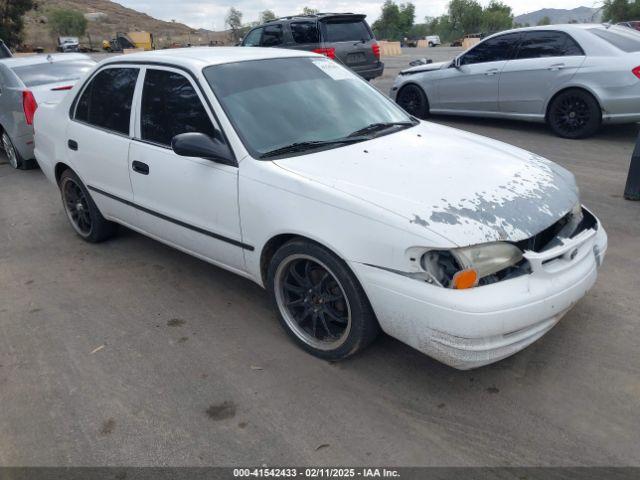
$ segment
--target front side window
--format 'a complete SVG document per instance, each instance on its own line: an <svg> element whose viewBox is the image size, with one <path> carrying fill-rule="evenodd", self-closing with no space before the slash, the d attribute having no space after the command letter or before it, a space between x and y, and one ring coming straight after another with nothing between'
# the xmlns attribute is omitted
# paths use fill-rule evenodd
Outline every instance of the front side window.
<svg viewBox="0 0 640 480"><path fill-rule="evenodd" d="M262 38L260 45L266 47L270 47L280 45L283 43L282 25L271 25L264 27Z"/></svg>
<svg viewBox="0 0 640 480"><path fill-rule="evenodd" d="M534 32L529 32L525 33L517 54L517 59L541 58L548 57L555 57L577 55L583 55L582 50L572 37L562 32L546 31L538 31Z"/></svg>
<svg viewBox="0 0 640 480"><path fill-rule="evenodd" d="M358 19L336 19L322 21L323 33L323 40L327 42L346 42L351 41L355 42L362 41L369 41L372 37L369 29L364 20Z"/></svg>
<svg viewBox="0 0 640 480"><path fill-rule="evenodd" d="M484 41L479 44L461 57L461 64L463 65L492 62L508 60L512 58L515 49L521 36L519 33L514 33L497 36Z"/></svg>
<svg viewBox="0 0 640 480"><path fill-rule="evenodd" d="M590 32L618 49L628 53L633 52L640 52L640 32L630 28L610 27L611 28L597 28L589 29Z"/></svg>
<svg viewBox="0 0 640 480"><path fill-rule="evenodd" d="M17 67L13 69L16 74L27 87L34 87L47 84L66 82L74 82L81 78L90 70L95 66L95 62L88 59L86 60L52 62L44 62L36 64Z"/></svg>
<svg viewBox="0 0 640 480"><path fill-rule="evenodd" d="M148 69L145 76L143 89L141 111L141 139L165 146L170 146L172 138L180 133L195 132L203 133L215 137L215 130L199 97L190 82L182 75L171 71Z"/></svg>
<svg viewBox="0 0 640 480"><path fill-rule="evenodd" d="M291 31L294 42L300 44L310 44L319 43L320 40L317 25L315 22L291 22L290 27Z"/></svg>
<svg viewBox="0 0 640 480"><path fill-rule="evenodd" d="M139 70L138 68L122 68L108 68L101 71L92 79L83 92L77 104L75 115L75 119L89 124L98 127L126 135L129 135L130 119L132 101Z"/></svg>
<svg viewBox="0 0 640 480"><path fill-rule="evenodd" d="M246 36L243 43L243 46L259 46L263 28L258 28L253 30Z"/></svg>
<svg viewBox="0 0 640 480"><path fill-rule="evenodd" d="M332 141L343 138L373 124L402 122L409 126L414 124L405 112L383 95L349 70L329 59L310 57L296 57L247 61L209 66L203 70L204 75L245 145L254 157L258 158L269 152L297 142Z"/></svg>

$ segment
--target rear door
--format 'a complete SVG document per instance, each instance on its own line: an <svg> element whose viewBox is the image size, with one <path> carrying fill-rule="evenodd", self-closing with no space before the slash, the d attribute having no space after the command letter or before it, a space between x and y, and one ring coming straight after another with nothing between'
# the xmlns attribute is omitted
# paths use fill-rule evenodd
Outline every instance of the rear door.
<svg viewBox="0 0 640 480"><path fill-rule="evenodd" d="M281 47L284 42L284 32L282 24L270 24L263 27L260 43L260 47Z"/></svg>
<svg viewBox="0 0 640 480"><path fill-rule="evenodd" d="M545 105L550 95L557 91L573 77L586 58L584 52L577 42L565 32L546 30L525 32L515 57L505 65L500 77L499 92L499 104L501 112L524 114L543 114Z"/></svg>
<svg viewBox="0 0 640 480"><path fill-rule="evenodd" d="M317 21L300 20L298 21L292 21L289 25L292 41L291 48L294 49L309 51L313 51L319 47L320 39L320 35Z"/></svg>
<svg viewBox="0 0 640 480"><path fill-rule="evenodd" d="M321 35L321 48L335 48L335 60L356 71L360 68L368 68L377 63L378 59L373 52L374 37L362 15L350 15L348 16L333 16L320 19Z"/></svg>
<svg viewBox="0 0 640 480"><path fill-rule="evenodd" d="M136 67L122 66L109 66L102 69L89 81L76 99L72 108L72 119L67 128L67 137L64 141L68 156L74 168L91 193L92 197L104 215L109 218L117 219L127 224L136 224L136 212L131 206L133 195L129 174L128 161L132 120L131 116L133 97L140 69Z"/></svg>
<svg viewBox="0 0 640 480"><path fill-rule="evenodd" d="M437 101L432 107L433 111L441 110L456 112L498 112L498 104L499 81L501 72L514 53L520 38L520 33L510 33L487 39L468 51L460 57L460 66L456 68L452 66L437 80Z"/></svg>

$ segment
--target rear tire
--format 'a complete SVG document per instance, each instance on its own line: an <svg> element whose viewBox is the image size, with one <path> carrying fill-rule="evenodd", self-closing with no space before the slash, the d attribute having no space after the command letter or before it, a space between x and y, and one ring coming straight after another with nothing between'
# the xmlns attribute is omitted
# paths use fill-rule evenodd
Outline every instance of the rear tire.
<svg viewBox="0 0 640 480"><path fill-rule="evenodd" d="M92 243L98 243L112 237L116 233L117 225L105 219L100 212L83 183L75 173L71 169L66 169L61 176L59 182L63 205L69 221L76 232L83 240Z"/></svg>
<svg viewBox="0 0 640 480"><path fill-rule="evenodd" d="M580 89L568 89L555 97L550 104L547 113L547 123L555 134L561 137L571 139L576 139L585 138L593 135L599 130L602 120L602 114L600 106L595 98L589 93Z"/></svg>
<svg viewBox="0 0 640 480"><path fill-rule="evenodd" d="M352 355L368 346L379 334L379 326L372 308L364 291L355 276L343 261L327 249L313 242L300 239L288 242L275 253L269 264L267 275L267 286L283 327L294 341L302 348L313 355L326 360L340 360Z"/></svg>
<svg viewBox="0 0 640 480"><path fill-rule="evenodd" d="M2 131L2 145L6 156L9 162L10 166L16 169L20 169L25 170L34 168L37 164L33 159L26 160L23 158L15 147L11 139L6 131Z"/></svg>
<svg viewBox="0 0 640 480"><path fill-rule="evenodd" d="M396 98L396 103L404 109L409 114L422 119L429 117L429 105L428 100L422 88L414 84L410 84L401 88Z"/></svg>

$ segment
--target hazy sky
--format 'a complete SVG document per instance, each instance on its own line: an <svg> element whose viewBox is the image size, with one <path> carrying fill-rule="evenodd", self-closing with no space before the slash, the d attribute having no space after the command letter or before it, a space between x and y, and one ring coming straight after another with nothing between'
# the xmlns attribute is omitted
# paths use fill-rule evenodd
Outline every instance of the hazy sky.
<svg viewBox="0 0 640 480"><path fill-rule="evenodd" d="M370 24L379 16L381 6L384 0L307 0L238 0L234 2L201 0L114 0L123 5L146 13L163 20L176 20L196 28L203 28L220 30L224 28L225 14L232 5L243 12L243 21L248 22L257 20L259 12L271 8L279 17L300 12L305 5L323 11L365 13ZM598 0L502 0L511 7L516 15L533 11L543 8L574 8L580 6L592 7L602 3ZM416 21L421 21L426 16L436 16L444 13L449 0L412 0L416 7ZM490 0L478 0L483 4L487 4ZM406 0L398 0L398 4Z"/></svg>

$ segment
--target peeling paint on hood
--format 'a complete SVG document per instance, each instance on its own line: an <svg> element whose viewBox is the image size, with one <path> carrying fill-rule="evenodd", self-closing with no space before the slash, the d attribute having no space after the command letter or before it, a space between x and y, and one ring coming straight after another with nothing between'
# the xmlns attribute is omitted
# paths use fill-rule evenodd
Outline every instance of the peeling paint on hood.
<svg viewBox="0 0 640 480"><path fill-rule="evenodd" d="M357 144L307 155L277 160L278 165L305 177L359 198L404 217L408 225L415 230L424 229L434 232L461 246L502 240L519 241L539 233L569 212L578 200L578 192L573 175L561 166L529 152L491 139L423 121L419 126Z"/></svg>

